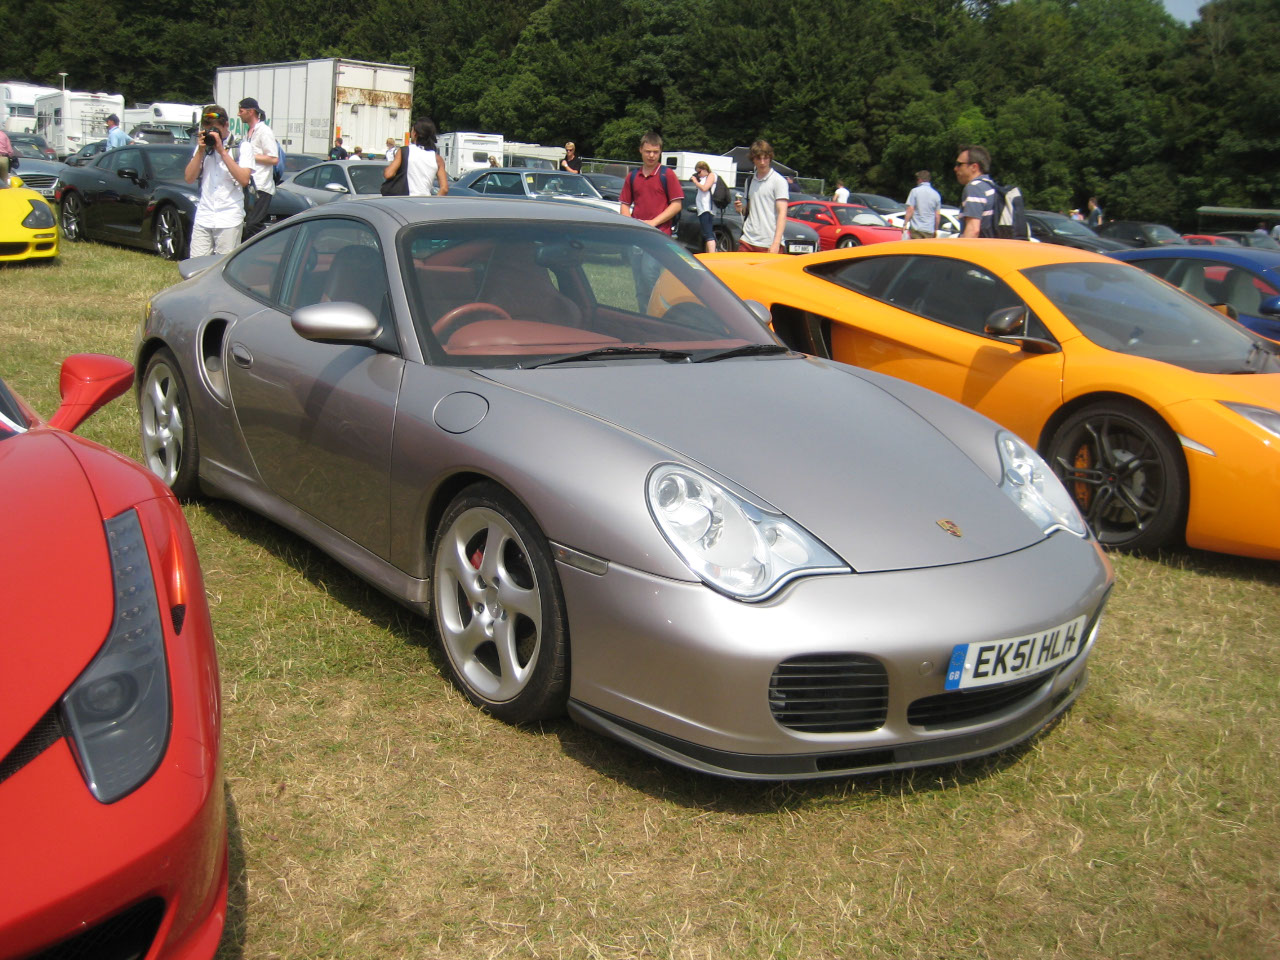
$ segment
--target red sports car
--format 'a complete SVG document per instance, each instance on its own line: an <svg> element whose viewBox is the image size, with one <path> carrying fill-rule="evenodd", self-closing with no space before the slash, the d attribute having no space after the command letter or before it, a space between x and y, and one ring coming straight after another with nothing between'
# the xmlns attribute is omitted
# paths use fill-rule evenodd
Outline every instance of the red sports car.
<svg viewBox="0 0 1280 960"><path fill-rule="evenodd" d="M839 204L834 202L801 200L789 203L788 218L805 224L815 229L819 234L821 250L827 250L902 239L902 229L888 226L884 218L868 207L855 204Z"/></svg>
<svg viewBox="0 0 1280 960"><path fill-rule="evenodd" d="M225 801L220 762L220 692L212 632L197 555L183 514L168 488L135 462L69 433L96 410L131 387L134 368L119 358L88 354L68 357L61 370L62 406L47 424L0 380L0 749L0 822L5 825L0 923L0 958L71 957L208 960L219 946L225 918L228 880Z"/></svg>

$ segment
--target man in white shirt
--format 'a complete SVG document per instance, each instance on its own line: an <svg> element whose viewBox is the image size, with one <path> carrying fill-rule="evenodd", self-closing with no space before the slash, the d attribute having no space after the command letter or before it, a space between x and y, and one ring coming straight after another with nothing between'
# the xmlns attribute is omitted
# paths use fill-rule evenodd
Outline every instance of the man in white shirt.
<svg viewBox="0 0 1280 960"><path fill-rule="evenodd" d="M264 229L271 201L275 191L274 171L279 155L279 148L273 132L266 123L263 112L255 98L244 98L239 105L239 117L249 128L248 134L240 144L239 164L250 171L253 189L250 194L256 194L252 206L248 207L242 231L242 239L248 239Z"/></svg>
<svg viewBox="0 0 1280 960"><path fill-rule="evenodd" d="M836 188L833 195L833 202L840 204L844 204L849 202L850 192L844 184L842 180L837 180Z"/></svg>
<svg viewBox="0 0 1280 960"><path fill-rule="evenodd" d="M756 171L746 184L746 203L735 199L735 207L745 218L738 250L745 252L760 252L779 253L786 224L789 190L786 180L772 166L774 151L769 142L761 139L754 141L749 150L749 157Z"/></svg>
<svg viewBox="0 0 1280 960"><path fill-rule="evenodd" d="M245 212L243 189L250 181L251 171L238 164L228 148L230 137L228 113L223 107L210 105L202 111L201 129L191 158L184 172L186 183L200 182L200 193L192 229L190 256L194 258L212 253L226 255L239 243Z"/></svg>

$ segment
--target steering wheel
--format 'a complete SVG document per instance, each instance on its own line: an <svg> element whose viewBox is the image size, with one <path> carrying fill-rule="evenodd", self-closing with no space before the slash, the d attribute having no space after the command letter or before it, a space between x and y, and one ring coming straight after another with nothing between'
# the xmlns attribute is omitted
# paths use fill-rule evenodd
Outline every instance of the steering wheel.
<svg viewBox="0 0 1280 960"><path fill-rule="evenodd" d="M432 331L439 340L443 342L458 328L464 325L472 314L481 313L486 313L500 320L512 320L511 316L499 306L481 300L460 305L450 310L433 323Z"/></svg>

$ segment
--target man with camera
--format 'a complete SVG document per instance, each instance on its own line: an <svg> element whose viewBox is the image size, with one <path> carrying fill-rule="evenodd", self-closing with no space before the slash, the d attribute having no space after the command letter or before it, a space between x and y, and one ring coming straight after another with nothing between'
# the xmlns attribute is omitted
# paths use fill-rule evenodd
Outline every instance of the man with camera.
<svg viewBox="0 0 1280 960"><path fill-rule="evenodd" d="M229 118L226 109L212 104L202 111L201 128L194 152L186 167L184 175L187 183L200 182L200 194L193 223L189 256L196 257L213 253L224 255L230 252L239 241L245 215L244 189L250 181L251 171L239 165L230 150Z"/></svg>

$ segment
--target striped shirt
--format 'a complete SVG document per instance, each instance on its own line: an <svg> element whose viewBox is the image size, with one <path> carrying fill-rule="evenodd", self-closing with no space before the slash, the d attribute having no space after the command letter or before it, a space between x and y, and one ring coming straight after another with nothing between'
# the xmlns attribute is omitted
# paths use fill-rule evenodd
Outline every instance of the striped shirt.
<svg viewBox="0 0 1280 960"><path fill-rule="evenodd" d="M996 190L994 181L985 173L968 183L964 188L961 209L961 218L966 221L972 218L980 218L979 236L989 238L995 237Z"/></svg>

